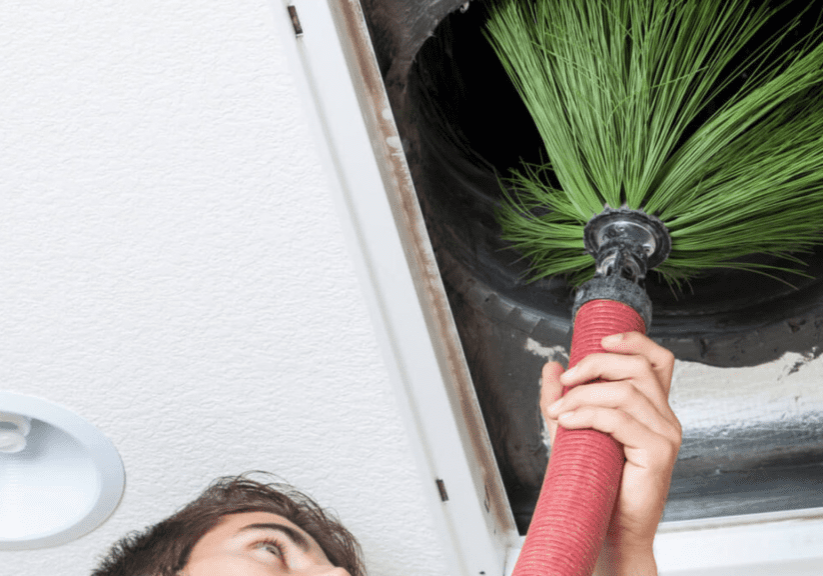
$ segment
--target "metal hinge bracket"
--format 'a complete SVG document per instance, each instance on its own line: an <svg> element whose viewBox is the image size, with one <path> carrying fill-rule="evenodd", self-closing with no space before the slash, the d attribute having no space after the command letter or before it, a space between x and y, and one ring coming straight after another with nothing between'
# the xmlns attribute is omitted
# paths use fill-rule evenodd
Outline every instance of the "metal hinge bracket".
<svg viewBox="0 0 823 576"><path fill-rule="evenodd" d="M440 495L441 501L445 502L449 500L445 485L445 482L441 479L436 479L436 484Z"/></svg>
<svg viewBox="0 0 823 576"><path fill-rule="evenodd" d="M298 37L303 35L303 31L297 12L295 5L289 5L288 8L289 15L296 35Z"/></svg>

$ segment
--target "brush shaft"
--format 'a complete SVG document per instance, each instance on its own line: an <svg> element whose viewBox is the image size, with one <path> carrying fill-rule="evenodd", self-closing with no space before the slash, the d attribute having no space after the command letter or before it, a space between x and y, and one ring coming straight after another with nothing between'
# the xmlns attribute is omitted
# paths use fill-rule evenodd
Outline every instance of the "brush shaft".
<svg viewBox="0 0 823 576"><path fill-rule="evenodd" d="M552 449L548 468L527 536L512 576L591 576L604 541L619 488L624 462L623 446L610 436L594 430L567 430L559 427ZM611 300L593 300L583 305L576 314L569 365L570 369L589 354L606 351L599 345L603 337L613 334L634 331L645 333L645 324L637 312L627 305Z"/></svg>

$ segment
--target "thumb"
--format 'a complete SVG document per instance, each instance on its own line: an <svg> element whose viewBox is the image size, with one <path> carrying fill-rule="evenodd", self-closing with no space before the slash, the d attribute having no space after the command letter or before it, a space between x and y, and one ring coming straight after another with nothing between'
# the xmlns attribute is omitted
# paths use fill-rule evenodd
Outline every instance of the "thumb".
<svg viewBox="0 0 823 576"><path fill-rule="evenodd" d="M544 365L542 372L540 403L540 407L543 418L549 431L551 441L553 442L557 427L557 422L547 416L548 408L557 400L561 397L563 387L559 380L560 376L564 371L564 367L559 362L550 362Z"/></svg>

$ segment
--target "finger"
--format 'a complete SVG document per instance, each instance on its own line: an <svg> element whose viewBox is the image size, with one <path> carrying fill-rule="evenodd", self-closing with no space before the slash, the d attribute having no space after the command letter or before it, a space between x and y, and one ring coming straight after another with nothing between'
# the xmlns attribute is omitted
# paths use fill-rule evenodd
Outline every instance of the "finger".
<svg viewBox="0 0 823 576"><path fill-rule="evenodd" d="M574 386L599 380L608 381L626 381L630 382L653 402L661 412L668 412L668 394L649 361L646 357L639 355L626 355L611 353L597 353L588 355L573 368L562 375L560 381L565 386Z"/></svg>
<svg viewBox="0 0 823 576"><path fill-rule="evenodd" d="M598 383L577 387L566 393L564 397L548 407L547 414L551 419L556 419L565 412L572 412L584 407L596 407L621 410L636 420L642 423L656 433L671 438L679 436L679 423L670 408L666 405L662 408L654 403L631 383L626 381Z"/></svg>
<svg viewBox="0 0 823 576"><path fill-rule="evenodd" d="M545 364L542 371L540 404L541 412L549 432L551 442L553 443L557 427L557 420L547 417L547 408L560 398L562 394L562 385L559 380L560 375L563 373L564 369L562 365L556 362L550 362Z"/></svg>
<svg viewBox="0 0 823 576"><path fill-rule="evenodd" d="M545 364L542 370L541 401L541 407L547 407L559 398L562 394L562 390L563 386L560 382L560 376L564 373L564 368L559 362L550 362Z"/></svg>
<svg viewBox="0 0 823 576"><path fill-rule="evenodd" d="M652 470L669 470L675 461L679 445L676 439L656 433L644 424L621 410L589 406L570 412L564 412L558 419L558 424L568 430L591 428L610 435L624 445L624 450L627 460L637 467Z"/></svg>
<svg viewBox="0 0 823 576"><path fill-rule="evenodd" d="M674 355L667 349L659 345L644 335L638 332L629 332L614 335L604 338L601 342L602 347L610 352L631 355L639 355L645 357L658 377L667 395L669 391L674 365Z"/></svg>

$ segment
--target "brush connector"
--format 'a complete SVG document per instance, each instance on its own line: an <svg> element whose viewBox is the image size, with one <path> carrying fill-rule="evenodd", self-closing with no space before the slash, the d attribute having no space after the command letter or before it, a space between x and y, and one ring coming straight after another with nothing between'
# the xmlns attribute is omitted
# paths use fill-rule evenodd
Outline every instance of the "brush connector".
<svg viewBox="0 0 823 576"><path fill-rule="evenodd" d="M647 271L662 263L671 251L671 240L665 225L657 218L640 211L626 208L614 209L607 206L603 212L593 217L584 227L584 244L587 252L596 259L596 276L608 277L615 274L642 286Z"/></svg>
<svg viewBox="0 0 823 576"><path fill-rule="evenodd" d="M614 300L631 306L643 319L648 330L651 324L652 306L644 288L644 282L647 272L664 261L671 250L671 239L663 223L657 218L640 211L626 208L612 209L607 206L605 210L591 219L584 228L585 249L596 259L596 272L594 278L580 287L577 291L573 308L573 318L582 305L591 300Z"/></svg>

